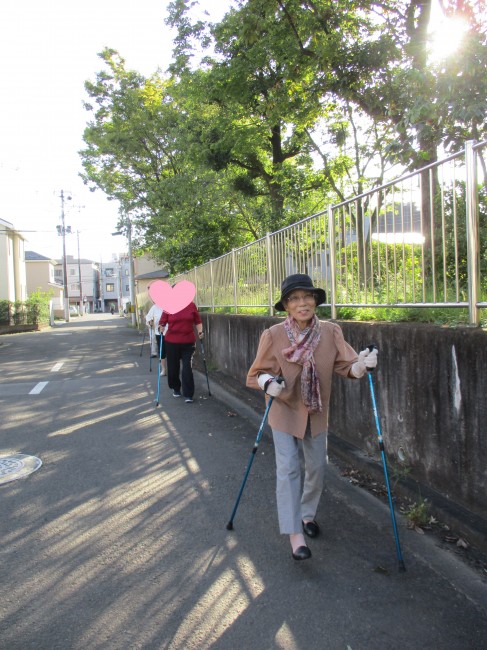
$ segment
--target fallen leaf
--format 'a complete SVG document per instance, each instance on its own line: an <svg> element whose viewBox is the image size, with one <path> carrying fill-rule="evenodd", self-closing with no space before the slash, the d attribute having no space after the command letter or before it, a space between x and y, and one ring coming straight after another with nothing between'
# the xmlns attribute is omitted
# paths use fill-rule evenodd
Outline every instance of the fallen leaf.
<svg viewBox="0 0 487 650"><path fill-rule="evenodd" d="M421 527L417 526L414 526L415 533L416 532L420 534L424 535L424 531Z"/></svg>
<svg viewBox="0 0 487 650"><path fill-rule="evenodd" d="M469 545L467 541L462 538L459 538L456 544L457 546L458 547L466 549L469 548Z"/></svg>
<svg viewBox="0 0 487 650"><path fill-rule="evenodd" d="M228 418L229 417L235 417L238 415L235 412L229 411L227 413Z"/></svg>

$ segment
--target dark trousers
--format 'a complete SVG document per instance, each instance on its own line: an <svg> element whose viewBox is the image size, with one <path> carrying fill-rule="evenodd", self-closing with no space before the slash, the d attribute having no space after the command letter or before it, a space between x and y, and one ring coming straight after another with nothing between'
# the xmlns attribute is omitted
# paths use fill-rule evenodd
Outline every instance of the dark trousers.
<svg viewBox="0 0 487 650"><path fill-rule="evenodd" d="M184 344L172 343L165 341L167 367L168 387L176 391L181 391L181 385L184 397L193 398L194 392L194 380L192 368L192 360L195 350L195 343ZM182 369L181 378L180 377L181 365Z"/></svg>
<svg viewBox="0 0 487 650"><path fill-rule="evenodd" d="M155 333L157 344L160 359L165 359L166 357L164 339L165 338L161 335L163 334L159 334Z"/></svg>

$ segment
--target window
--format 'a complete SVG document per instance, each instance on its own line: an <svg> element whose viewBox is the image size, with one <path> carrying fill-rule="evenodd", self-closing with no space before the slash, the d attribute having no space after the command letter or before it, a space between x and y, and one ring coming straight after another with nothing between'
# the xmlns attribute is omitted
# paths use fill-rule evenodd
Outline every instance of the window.
<svg viewBox="0 0 487 650"><path fill-rule="evenodd" d="M129 289L129 285L126 285L125 287L125 291L128 292L129 292L130 288Z"/></svg>
<svg viewBox="0 0 487 650"><path fill-rule="evenodd" d="M74 276L76 273L76 269L72 268L69 271L69 275Z"/></svg>
<svg viewBox="0 0 487 650"><path fill-rule="evenodd" d="M129 270L127 269L125 269L125 276L128 276L129 274Z"/></svg>
<svg viewBox="0 0 487 650"><path fill-rule="evenodd" d="M106 291L109 292L114 292L115 288L115 287L114 283L107 283L106 286Z"/></svg>
<svg viewBox="0 0 487 650"><path fill-rule="evenodd" d="M105 272L106 277L114 277L114 269L112 268L107 268L106 267Z"/></svg>

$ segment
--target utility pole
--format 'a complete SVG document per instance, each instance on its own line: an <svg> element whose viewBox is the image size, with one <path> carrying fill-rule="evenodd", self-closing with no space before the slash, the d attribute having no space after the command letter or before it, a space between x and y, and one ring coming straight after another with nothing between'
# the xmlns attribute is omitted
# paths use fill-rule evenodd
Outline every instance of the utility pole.
<svg viewBox="0 0 487 650"><path fill-rule="evenodd" d="M130 290L131 320L132 326L137 327L137 320L135 292L135 274L133 257L132 252L132 224L128 215L126 215L121 224L126 227L126 232L118 231L111 234L114 236L126 234L128 242L129 270L129 278L130 282L129 286Z"/></svg>
<svg viewBox="0 0 487 650"><path fill-rule="evenodd" d="M63 267L64 289L64 305L65 321L70 322L69 305L68 283L67 272L66 249L65 237L66 233L71 233L71 226L65 227L65 216L64 205L65 199L63 190L62 189L60 194L61 202L61 217L62 225L57 227L57 231L59 235L62 235L63 241ZM71 200L71 196L67 196L66 200Z"/></svg>
<svg viewBox="0 0 487 650"><path fill-rule="evenodd" d="M130 220L127 216L127 235L128 243L129 265L130 291L131 313L131 321L133 326L136 327L137 325L136 302L135 297L135 283L134 264L132 252L132 241L131 237L132 233L132 225Z"/></svg>
<svg viewBox="0 0 487 650"><path fill-rule="evenodd" d="M80 231L76 230L77 237L78 259L78 265L79 287L79 312L80 316L84 316L84 307L83 301L82 282L81 267L80 256L80 246L79 239ZM77 208L79 214L82 208L83 210L86 207L83 205L79 205L77 206L72 206Z"/></svg>
<svg viewBox="0 0 487 650"><path fill-rule="evenodd" d="M103 265L102 258L100 258L100 311L104 313L105 309L104 308L104 299L103 282L104 284L103 275Z"/></svg>
<svg viewBox="0 0 487 650"><path fill-rule="evenodd" d="M122 276L123 264L123 258L119 254L118 259L118 295L119 293L118 301L118 305L119 315L123 315L123 280Z"/></svg>
<svg viewBox="0 0 487 650"><path fill-rule="evenodd" d="M82 281L81 266L80 255L79 230L76 231L77 237L78 259L78 263L79 285L79 291L80 311L80 315L83 316L84 314L83 294L82 289Z"/></svg>

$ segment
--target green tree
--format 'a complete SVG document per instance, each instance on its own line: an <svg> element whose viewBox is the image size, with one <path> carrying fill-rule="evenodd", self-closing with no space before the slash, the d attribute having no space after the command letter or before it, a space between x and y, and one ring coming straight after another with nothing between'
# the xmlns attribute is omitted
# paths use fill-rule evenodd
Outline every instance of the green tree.
<svg viewBox="0 0 487 650"><path fill-rule="evenodd" d="M231 10L218 25L208 26L209 36L200 22L190 26L187 16L189 3L177 2L172 4L171 26L178 28L177 48L173 73L177 75L184 92L189 88L213 109L208 111L209 120L201 125L200 146L205 152L205 163L215 171L227 175L233 187L247 203L251 202L254 208L256 228L262 234L293 222L309 213L304 208L315 202L317 191L323 192L328 182L327 178L315 173L311 156L313 146L307 134L323 111L318 95L307 92L306 81L295 67L293 57L286 52L288 45L298 49L289 37L287 24L276 22L272 6L265 2L249 2L237 10ZM203 44L211 42L214 53L204 59L204 71L191 70L195 37Z"/></svg>
<svg viewBox="0 0 487 650"><path fill-rule="evenodd" d="M92 189L101 188L110 199L119 201L122 214L129 213L135 228L134 249L149 250L154 257L169 264L172 270L179 271L223 252L240 240L238 227L233 228L233 221L229 220L224 224L218 223L223 211L218 190L218 178L206 169L199 169L192 159L194 148L190 139L194 118L187 115L171 94L171 80L164 81L157 74L147 80L136 72L126 70L124 61L115 50L106 49L100 55L107 67L96 75L96 83L86 82L85 86L91 101L84 103L93 118L84 131L84 140L87 146L80 153L84 170L82 177Z"/></svg>
<svg viewBox="0 0 487 650"><path fill-rule="evenodd" d="M169 24L176 29L175 49L169 77L154 74L149 80L127 69L117 52L107 49L100 55L106 66L93 82L85 83L90 100L85 104L92 118L85 131L82 156L85 182L120 202L122 212L129 212L136 227L135 246L170 264L171 270L181 271L325 208L329 204L349 198L384 180L389 165L399 164L412 170L436 159L439 146L459 148L467 138L485 137L486 67L485 21L479 0L443 0L444 12L466 15L470 26L460 55L433 66L428 57L428 26L432 0L246 0L235 4L218 24L192 20L192 1L176 0L169 5ZM430 200L424 192L423 221L427 233ZM356 212L354 228L361 234L362 212Z"/></svg>

